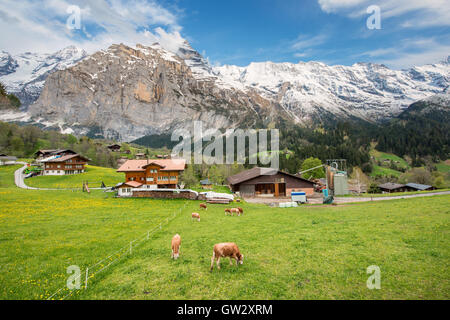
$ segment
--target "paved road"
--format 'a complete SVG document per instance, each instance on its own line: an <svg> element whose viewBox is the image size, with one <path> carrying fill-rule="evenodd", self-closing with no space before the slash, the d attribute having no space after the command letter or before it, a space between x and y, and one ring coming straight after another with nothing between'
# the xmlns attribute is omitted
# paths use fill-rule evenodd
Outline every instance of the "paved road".
<svg viewBox="0 0 450 320"><path fill-rule="evenodd" d="M37 188L29 187L24 183L24 176L23 172L27 167L27 163L23 162L15 162L18 164L23 164L24 166L16 170L14 174L15 178L15 183L17 187L25 189L37 190Z"/></svg>
<svg viewBox="0 0 450 320"><path fill-rule="evenodd" d="M335 197L334 202L338 204L359 202L382 201L389 200L393 200L413 198L422 197L427 197L439 195L445 195L450 194L450 191L444 191L440 192L433 192L420 194L416 194L397 196L375 197ZM271 198L245 198L246 201L252 203L259 203L271 205L277 205L281 202L288 202L292 200L289 198L277 198L279 199ZM322 197L314 197L316 198L308 197L308 204L322 204Z"/></svg>
<svg viewBox="0 0 450 320"><path fill-rule="evenodd" d="M59 189L53 188L40 188L30 187L25 184L25 176L23 172L27 167L27 163L23 162L16 162L16 164L23 164L24 166L16 170L14 174L15 176L15 183L17 187L25 189L34 190L51 190L56 191L67 190L71 190L82 189L80 188L57 188ZM105 190L109 188L107 188L90 188L90 190Z"/></svg>
<svg viewBox="0 0 450 320"><path fill-rule="evenodd" d="M334 203L344 203L361 202L378 201L391 200L404 199L422 197L427 197L439 195L443 195L450 194L450 191L444 191L440 192L433 192L429 193L417 194L397 196L375 197L335 197L334 199ZM322 199L315 199L313 200L317 200L320 201L315 203L322 203ZM313 203L315 202L310 202Z"/></svg>

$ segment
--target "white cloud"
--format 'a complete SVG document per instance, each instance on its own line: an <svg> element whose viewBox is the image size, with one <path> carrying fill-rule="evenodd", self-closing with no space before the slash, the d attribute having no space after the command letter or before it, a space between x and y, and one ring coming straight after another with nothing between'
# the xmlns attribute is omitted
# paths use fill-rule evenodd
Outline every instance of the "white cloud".
<svg viewBox="0 0 450 320"><path fill-rule="evenodd" d="M450 53L450 45L439 43L439 40L434 38L416 38L412 39L405 39L399 42L395 47L378 49L364 52L353 57L370 57L372 61L385 64L393 68L398 69L408 68L414 66L418 66L431 63L436 63L445 59Z"/></svg>
<svg viewBox="0 0 450 320"><path fill-rule="evenodd" d="M313 36L313 37L301 35L294 41L291 47L295 50L302 50L313 47L317 46L324 43L327 37L325 34L318 34L320 35Z"/></svg>
<svg viewBox="0 0 450 320"><path fill-rule="evenodd" d="M0 5L0 29L2 33L0 40L0 49L14 53L27 51L46 52L53 52L69 45L75 45L83 48L91 52L108 46L114 43L125 43L131 45L138 43L150 45L154 42L160 42L162 46L171 49L185 40L180 36L181 27L178 22L179 18L176 14L161 6L154 0L82 0L75 2L81 9L81 30L69 30L66 26L66 20L70 15L66 9L74 3L66 0L49 0L43 1L23 0L19 1L11 0L1 0Z"/></svg>
<svg viewBox="0 0 450 320"><path fill-rule="evenodd" d="M450 25L450 8L448 0L317 0L322 10L328 13L332 13L343 14L353 18L362 16L367 14L366 9L371 5L378 5L381 10L381 19L387 19L400 16L402 20L398 26L412 28L419 28L431 26L446 26Z"/></svg>

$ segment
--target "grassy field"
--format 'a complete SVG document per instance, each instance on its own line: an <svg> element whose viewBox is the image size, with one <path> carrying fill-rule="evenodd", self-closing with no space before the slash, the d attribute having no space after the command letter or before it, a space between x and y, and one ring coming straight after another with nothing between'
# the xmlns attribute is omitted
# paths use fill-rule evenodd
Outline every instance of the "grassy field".
<svg viewBox="0 0 450 320"><path fill-rule="evenodd" d="M437 164L436 165L437 169L439 172L448 173L450 172L450 160L445 160L447 161L443 161Z"/></svg>
<svg viewBox="0 0 450 320"><path fill-rule="evenodd" d="M82 188L83 181L88 181L90 188L100 187L102 181L107 186L113 186L120 182L123 182L125 178L123 173L117 173L115 169L92 166L88 165L85 172L81 174L58 176L38 176L24 180L26 184L31 187L46 188L60 188L64 189L77 188Z"/></svg>
<svg viewBox="0 0 450 320"><path fill-rule="evenodd" d="M212 189L203 189L200 185L189 189L199 192L208 192L210 191L220 193L226 193L231 194L230 188L227 186L223 186L215 185L214 184Z"/></svg>
<svg viewBox="0 0 450 320"><path fill-rule="evenodd" d="M410 167L408 163L404 159L393 154L381 152L373 149L370 153L370 155L375 157L375 159L382 162L386 160L388 160L393 161L396 165L397 167L406 168L408 169ZM390 163L386 164L389 165L389 164Z"/></svg>
<svg viewBox="0 0 450 320"><path fill-rule="evenodd" d="M403 173L389 168L382 167L374 164L372 173L369 175L373 177L380 176L393 176L398 177Z"/></svg>
<svg viewBox="0 0 450 320"><path fill-rule="evenodd" d="M12 168L0 168L1 183L4 187L0 191L0 269L0 299L45 299L67 282L66 267L77 264L82 270L123 247L183 208L177 217L134 249L131 256L124 255L118 262L90 279L88 290L77 291L72 298L81 299L341 299L450 299L449 245L449 196L335 206L305 206L297 208L272 208L261 205L241 203L246 213L241 217L225 217L222 205L212 205L202 213L201 223L191 221L190 213L198 210L199 202L177 200L115 199L112 194L94 190L91 194L67 191L44 191L22 190L13 187ZM245 257L243 265L230 267L227 260L222 260L222 270L209 271L212 248L216 242L236 241ZM381 290L368 290L366 268L371 265L378 265L381 269ZM182 236L181 258L175 262L170 259L170 239L176 232Z"/></svg>

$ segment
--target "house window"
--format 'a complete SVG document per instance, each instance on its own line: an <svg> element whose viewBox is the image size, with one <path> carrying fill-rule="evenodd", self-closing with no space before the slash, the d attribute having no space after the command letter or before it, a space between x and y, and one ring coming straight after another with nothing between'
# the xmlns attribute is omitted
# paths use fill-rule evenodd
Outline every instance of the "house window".
<svg viewBox="0 0 450 320"><path fill-rule="evenodd" d="M172 176L171 175L170 180L177 180L177 177L176 176Z"/></svg>
<svg viewBox="0 0 450 320"><path fill-rule="evenodd" d="M60 167L61 169L61 165L57 165L58 170Z"/></svg>
<svg viewBox="0 0 450 320"><path fill-rule="evenodd" d="M154 178L147 178L147 182L153 182L154 180Z"/></svg>
<svg viewBox="0 0 450 320"><path fill-rule="evenodd" d="M135 177L132 177L128 180L132 181L135 181Z"/></svg>

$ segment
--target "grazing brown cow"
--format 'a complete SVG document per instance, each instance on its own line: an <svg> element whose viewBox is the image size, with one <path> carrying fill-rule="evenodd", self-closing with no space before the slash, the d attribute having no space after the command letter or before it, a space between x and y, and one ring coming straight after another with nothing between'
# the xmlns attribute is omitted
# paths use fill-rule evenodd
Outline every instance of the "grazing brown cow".
<svg viewBox="0 0 450 320"><path fill-rule="evenodd" d="M231 210L231 214L232 216L235 212L237 216L240 216L240 210L237 208L232 208Z"/></svg>
<svg viewBox="0 0 450 320"><path fill-rule="evenodd" d="M242 212L244 212L242 208L238 207L237 209L239 210L240 214L240 215L244 213Z"/></svg>
<svg viewBox="0 0 450 320"><path fill-rule="evenodd" d="M232 210L228 208L226 209L225 210L225 215L232 215L231 211Z"/></svg>
<svg viewBox="0 0 450 320"><path fill-rule="evenodd" d="M200 215L197 213L192 213L192 219L197 219L198 222L200 222Z"/></svg>
<svg viewBox="0 0 450 320"><path fill-rule="evenodd" d="M200 206L201 209L203 209L207 210L207 205L203 203L201 203Z"/></svg>
<svg viewBox="0 0 450 320"><path fill-rule="evenodd" d="M217 260L217 267L220 271L220 258L225 257L229 257L230 261L230 265L233 265L232 260L233 259L237 260L236 261L236 265L241 264L243 264L243 260L244 256L240 253L238 246L234 243L222 243L214 245L213 251L213 255L211 260L211 264L210 271L212 271L214 266L214 262L216 258Z"/></svg>
<svg viewBox="0 0 450 320"><path fill-rule="evenodd" d="M172 255L171 257L176 260L179 256L181 243L181 238L179 234L176 234L172 239L171 245L172 249Z"/></svg>

